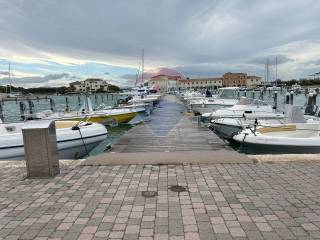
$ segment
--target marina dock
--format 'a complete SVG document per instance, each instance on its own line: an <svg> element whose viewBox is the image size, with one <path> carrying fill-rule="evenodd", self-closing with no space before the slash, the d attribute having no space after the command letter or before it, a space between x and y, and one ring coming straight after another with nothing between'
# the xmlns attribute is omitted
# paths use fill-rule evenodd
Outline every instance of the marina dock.
<svg viewBox="0 0 320 240"><path fill-rule="evenodd" d="M7 240L11 239L86 240L118 239L133 240L170 240L263 239L320 239L320 191L319 187L320 169L319 161L279 162L268 163L272 156L265 161L257 162L235 151L211 132L199 126L196 120L187 114L184 105L174 96L166 95L147 121L133 127L112 146L111 151L83 160L60 160L60 174L52 178L26 178L26 164L22 161L0 161L0 239Z"/></svg>
<svg viewBox="0 0 320 240"><path fill-rule="evenodd" d="M176 96L167 94L161 102L159 107L155 109L147 122L135 126L122 136L117 143L113 145L111 151L97 156L91 157L82 163L86 165L123 164L157 164L206 163L248 163L253 162L246 155L238 153L231 148L227 144L206 128L198 127L197 121L192 121L192 118L186 114L186 109Z"/></svg>

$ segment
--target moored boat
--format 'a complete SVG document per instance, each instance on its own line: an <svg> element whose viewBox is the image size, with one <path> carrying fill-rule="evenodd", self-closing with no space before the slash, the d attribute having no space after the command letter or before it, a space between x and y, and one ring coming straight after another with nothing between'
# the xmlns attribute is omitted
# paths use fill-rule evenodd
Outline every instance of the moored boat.
<svg viewBox="0 0 320 240"><path fill-rule="evenodd" d="M66 121L55 122L56 127L56 131L58 154L59 159L77 159L86 155L95 147L100 143L107 138L107 129L101 124L88 122ZM20 160L24 158L24 147L22 131L23 127L31 122L23 122L19 123L0 123L0 159L5 160ZM33 124L38 124L43 120L35 120L30 123Z"/></svg>
<svg viewBox="0 0 320 240"><path fill-rule="evenodd" d="M261 126L254 129L246 129L235 135L233 139L244 147L257 153L320 153L320 138L319 134L320 130L320 123L317 121L309 121L305 123L297 123L277 125Z"/></svg>

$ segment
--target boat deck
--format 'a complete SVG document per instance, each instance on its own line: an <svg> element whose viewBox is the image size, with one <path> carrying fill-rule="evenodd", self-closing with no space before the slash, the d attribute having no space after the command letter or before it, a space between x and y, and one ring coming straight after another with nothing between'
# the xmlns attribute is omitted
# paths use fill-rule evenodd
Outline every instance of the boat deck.
<svg viewBox="0 0 320 240"><path fill-rule="evenodd" d="M179 164L184 162L191 163L201 163L222 162L228 159L228 162L252 162L245 155L237 153L218 137L206 128L198 127L197 121L192 121L192 117L185 114L186 109L177 97L172 95L166 95L160 103L160 107L156 108L148 121L134 127L121 137L117 143L112 146L111 152L88 158L83 164L117 164L121 163L134 164L155 164L159 163L166 164L166 163Z"/></svg>

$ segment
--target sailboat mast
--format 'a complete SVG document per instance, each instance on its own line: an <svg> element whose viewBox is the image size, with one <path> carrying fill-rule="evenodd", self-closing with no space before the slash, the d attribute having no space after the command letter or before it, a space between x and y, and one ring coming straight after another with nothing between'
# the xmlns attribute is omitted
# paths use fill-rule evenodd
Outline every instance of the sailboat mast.
<svg viewBox="0 0 320 240"><path fill-rule="evenodd" d="M142 49L142 73L141 77L142 81L142 84L144 84L144 49Z"/></svg>
<svg viewBox="0 0 320 240"><path fill-rule="evenodd" d="M7 88L7 93L11 93L11 64L9 61L8 70L8 76L9 88L9 92L8 89L8 85Z"/></svg>
<svg viewBox="0 0 320 240"><path fill-rule="evenodd" d="M275 72L276 84L277 86L278 72L277 60L277 56L276 55L275 62L275 69L276 67Z"/></svg>
<svg viewBox="0 0 320 240"><path fill-rule="evenodd" d="M267 82L269 82L269 58L267 58L266 69L266 74Z"/></svg>

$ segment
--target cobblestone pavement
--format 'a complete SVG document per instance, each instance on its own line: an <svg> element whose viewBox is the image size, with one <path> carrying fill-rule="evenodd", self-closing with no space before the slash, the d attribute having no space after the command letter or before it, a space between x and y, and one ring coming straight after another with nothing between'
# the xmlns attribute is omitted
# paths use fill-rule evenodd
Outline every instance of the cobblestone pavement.
<svg viewBox="0 0 320 240"><path fill-rule="evenodd" d="M235 164L159 166L143 165L113 166L81 166L77 163L63 166L61 174L53 179L25 179L25 168L17 166L6 167L1 164L0 177L0 239L147 239L267 239L313 239L320 238L320 162L303 162L302 163L246 164ZM180 185L186 187L188 191L177 193L167 188L172 185ZM146 198L140 193L147 190L157 192L159 196Z"/></svg>

